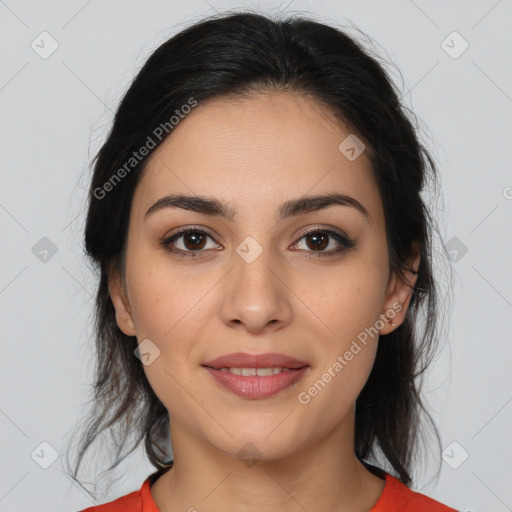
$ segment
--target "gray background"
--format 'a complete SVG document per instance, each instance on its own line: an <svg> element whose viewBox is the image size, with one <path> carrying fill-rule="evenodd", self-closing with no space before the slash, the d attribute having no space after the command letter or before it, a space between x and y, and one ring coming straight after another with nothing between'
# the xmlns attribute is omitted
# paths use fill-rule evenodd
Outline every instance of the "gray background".
<svg viewBox="0 0 512 512"><path fill-rule="evenodd" d="M510 263L512 202L511 144L512 84L512 1L361 1L221 2L201 0L136 2L132 1L0 1L0 73L1 143L0 226L2 237L0 280L1 335L3 352L0 407L1 450L0 511L71 511L95 504L63 473L62 456L69 434L84 412L93 368L91 317L95 279L82 254L82 236L89 163L105 137L119 99L146 58L162 41L205 14L236 7L259 8L262 12L312 11L320 21L358 26L387 51L387 56L400 70L405 81L404 100L426 126L426 142L441 170L444 205L440 221L447 247L452 255L454 303L446 333L447 340L425 384L426 396L441 435L444 452L440 479L432 479L436 466L427 469L415 489L461 510L502 512L512 509L511 460L512 388L510 375L512 291ZM140 450L125 461L119 472L125 477L111 488L101 503L137 489L153 469ZM51 50L54 39L59 47L49 56L43 54Z"/></svg>

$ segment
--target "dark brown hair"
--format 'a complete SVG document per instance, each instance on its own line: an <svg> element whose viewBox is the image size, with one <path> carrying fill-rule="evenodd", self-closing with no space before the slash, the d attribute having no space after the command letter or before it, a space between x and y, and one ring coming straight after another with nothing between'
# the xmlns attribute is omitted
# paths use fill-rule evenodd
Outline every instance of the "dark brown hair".
<svg viewBox="0 0 512 512"><path fill-rule="evenodd" d="M192 99L200 105L215 97L248 95L257 92L286 90L314 98L324 105L366 144L383 203L391 271L404 278L416 242L421 256L412 298L404 322L389 334L381 337L373 369L356 402L355 455L370 468L370 462L378 463L407 485L411 485L413 464L416 460L423 414L432 425L439 443L437 430L420 397L420 377L432 360L438 340L438 288L434 280L432 264L433 235L438 229L420 193L435 189L437 174L433 159L419 140L416 116L404 106L399 93L380 59L344 31L299 15L274 18L251 12L230 12L201 20L167 40L151 54L126 92L116 112L111 130L95 159L85 229L85 249L99 275L95 312L95 327L97 360L92 409L80 440L74 478L85 453L101 433L110 432L116 451L110 470L116 466L144 440L145 450L151 463L158 469L170 468L168 412L151 388L139 359L133 355L138 341L118 329L108 287L108 274L116 269L123 277L129 215L133 194L151 154L135 162L129 159L151 138L157 146L173 133L169 128L160 139L155 134L156 127L169 126L169 120ZM420 327L418 313L422 310L425 323Z"/></svg>

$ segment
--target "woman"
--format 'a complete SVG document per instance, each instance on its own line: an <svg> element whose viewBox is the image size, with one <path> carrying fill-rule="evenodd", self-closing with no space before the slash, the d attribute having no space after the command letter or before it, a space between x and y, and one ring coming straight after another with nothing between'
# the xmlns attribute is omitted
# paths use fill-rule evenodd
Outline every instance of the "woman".
<svg viewBox="0 0 512 512"><path fill-rule="evenodd" d="M85 233L86 249L100 271L96 316L98 359L94 407L73 476L86 450L101 432L111 431L117 441L116 467L127 435L137 435L130 452L144 439L147 456L156 469L136 492L86 511L230 510L445 511L455 510L410 489L424 411L417 380L428 364L436 344L437 287L433 278L431 253L434 224L420 194L436 170L383 67L362 46L340 30L297 16L278 21L253 13L232 13L203 20L169 39L151 55L128 90L117 111L112 130L96 158ZM417 326L420 309L428 316L422 330Z"/></svg>

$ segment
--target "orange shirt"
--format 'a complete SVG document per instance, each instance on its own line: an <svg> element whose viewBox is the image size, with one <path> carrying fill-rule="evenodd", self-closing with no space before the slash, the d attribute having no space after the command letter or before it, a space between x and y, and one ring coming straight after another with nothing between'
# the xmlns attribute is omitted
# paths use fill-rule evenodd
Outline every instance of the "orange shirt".
<svg viewBox="0 0 512 512"><path fill-rule="evenodd" d="M457 512L456 510L440 503L422 494L413 491L388 473L386 473L385 480L385 485L382 493L374 507L368 512ZM144 482L140 489L103 505L95 506L85 509L80 512L160 512L153 500L150 489L150 476Z"/></svg>

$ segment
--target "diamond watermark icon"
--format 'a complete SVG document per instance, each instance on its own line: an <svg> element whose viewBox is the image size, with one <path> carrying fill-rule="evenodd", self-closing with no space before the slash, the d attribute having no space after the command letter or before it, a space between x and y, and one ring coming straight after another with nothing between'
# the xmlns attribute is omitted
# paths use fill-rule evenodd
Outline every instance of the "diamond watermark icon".
<svg viewBox="0 0 512 512"><path fill-rule="evenodd" d="M43 31L31 42L31 47L42 59L46 59L50 57L57 49L59 45L57 41L47 32Z"/></svg>
<svg viewBox="0 0 512 512"><path fill-rule="evenodd" d="M149 366L156 358L160 356L160 349L149 339L144 339L138 346L134 351L135 356L146 366Z"/></svg>
<svg viewBox="0 0 512 512"><path fill-rule="evenodd" d="M453 441L443 450L442 455L443 460L453 469L457 469L466 461L469 456L468 452L457 442Z"/></svg>
<svg viewBox="0 0 512 512"><path fill-rule="evenodd" d="M247 263L251 263L255 261L259 257L263 251L263 249L257 241L253 237L248 236L237 246L236 251Z"/></svg>
<svg viewBox="0 0 512 512"><path fill-rule="evenodd" d="M467 247L458 237L454 236L445 244L445 248L448 253L451 262L456 263L462 259L466 255L468 251Z"/></svg>
<svg viewBox="0 0 512 512"><path fill-rule="evenodd" d="M469 46L468 42L464 39L460 33L456 31L452 31L441 43L441 48L453 59L457 59L466 51Z"/></svg>
<svg viewBox="0 0 512 512"><path fill-rule="evenodd" d="M32 252L42 263L46 263L51 260L58 250L57 246L47 237L42 237L32 248Z"/></svg>
<svg viewBox="0 0 512 512"><path fill-rule="evenodd" d="M364 143L354 134L350 134L339 144L338 148L341 153L350 161L354 161L362 154L365 149Z"/></svg>
<svg viewBox="0 0 512 512"><path fill-rule="evenodd" d="M46 469L52 465L56 461L58 457L58 453L47 441L43 441L31 452L31 457L41 468Z"/></svg>
<svg viewBox="0 0 512 512"><path fill-rule="evenodd" d="M252 443L248 442L237 452L237 456L242 463L248 467L252 467L261 459L262 455L261 451Z"/></svg>

